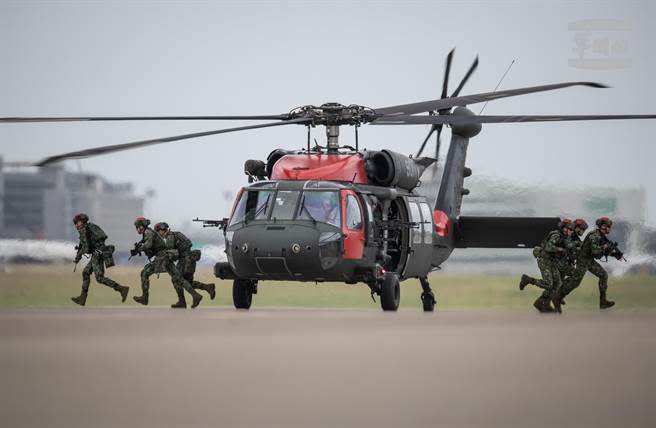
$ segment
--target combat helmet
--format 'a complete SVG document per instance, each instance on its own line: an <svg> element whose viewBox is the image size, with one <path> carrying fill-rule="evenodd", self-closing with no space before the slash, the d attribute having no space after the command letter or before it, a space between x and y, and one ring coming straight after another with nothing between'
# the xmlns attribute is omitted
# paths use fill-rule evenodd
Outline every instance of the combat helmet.
<svg viewBox="0 0 656 428"><path fill-rule="evenodd" d="M613 222L609 218L604 216L605 217L601 217L596 220L596 226L600 228L604 224L608 226L608 227L612 227Z"/></svg>
<svg viewBox="0 0 656 428"><path fill-rule="evenodd" d="M169 229L169 225L165 222L160 222L156 224L155 223L154 230L158 232L160 231L164 231Z"/></svg>
<svg viewBox="0 0 656 428"><path fill-rule="evenodd" d="M150 220L142 216L135 218L134 225L135 227L142 226L145 228L147 228L150 224L151 223Z"/></svg>
<svg viewBox="0 0 656 428"><path fill-rule="evenodd" d="M560 229L567 228L573 230L574 228L574 226L572 220L567 218L563 218L558 224L558 228Z"/></svg>
<svg viewBox="0 0 656 428"><path fill-rule="evenodd" d="M584 231L587 230L588 226L587 222L583 219L579 219L581 218L574 220L574 227L577 227Z"/></svg>
<svg viewBox="0 0 656 428"><path fill-rule="evenodd" d="M83 213L79 213L75 215L73 219L73 224L75 224L79 222L86 223L89 221L89 218L87 214Z"/></svg>

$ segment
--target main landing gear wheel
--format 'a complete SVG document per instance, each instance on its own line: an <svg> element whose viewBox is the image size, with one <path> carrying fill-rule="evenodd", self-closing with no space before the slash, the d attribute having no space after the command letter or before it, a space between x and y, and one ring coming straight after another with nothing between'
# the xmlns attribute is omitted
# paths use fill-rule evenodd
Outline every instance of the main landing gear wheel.
<svg viewBox="0 0 656 428"><path fill-rule="evenodd" d="M385 311L397 311L400 301L400 284L398 274L391 272L387 272L381 284L380 295L381 308Z"/></svg>
<svg viewBox="0 0 656 428"><path fill-rule="evenodd" d="M235 308L240 309L249 309L251 306L254 289L254 285L253 281L249 280L241 279L235 279L233 282L233 301Z"/></svg>

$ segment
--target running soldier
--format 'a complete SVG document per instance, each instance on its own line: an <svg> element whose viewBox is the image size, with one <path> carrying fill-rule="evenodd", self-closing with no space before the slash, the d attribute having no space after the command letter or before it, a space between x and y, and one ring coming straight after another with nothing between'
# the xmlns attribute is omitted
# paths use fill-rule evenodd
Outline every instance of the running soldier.
<svg viewBox="0 0 656 428"><path fill-rule="evenodd" d="M539 311L543 313L548 312L561 312L560 301L556 298L559 294L560 288L562 284L558 265L567 252L567 239L573 232L572 222L568 219L564 219L558 223L558 230L551 231L542 242L541 245L533 249L533 254L536 259L542 276L539 280L524 274L522 275L519 286L521 291L529 284L533 284L540 288L544 289L543 293L534 303L534 307ZM553 302L555 307L552 308L550 302Z"/></svg>
<svg viewBox="0 0 656 428"><path fill-rule="evenodd" d="M604 268L595 260L605 256L613 255L610 241L606 237L610 231L612 226L612 221L607 217L602 217L596 220L597 229L589 233L585 238L582 244L575 271L571 278L565 283L559 297L562 299L579 286L586 272L588 271L597 277L600 297L599 304L601 309L606 309L613 306L615 302L607 300L608 275Z"/></svg>
<svg viewBox="0 0 656 428"><path fill-rule="evenodd" d="M143 253L148 257L149 263L146 264L141 272L142 296L134 296L134 300L140 304L147 305L149 300L149 279L151 275L160 272L167 272L170 276L178 297L183 295L182 289L187 290L192 296L192 308L196 308L202 299L202 296L192 288L190 284L182 276L171 259L172 255L167 250L166 244L159 234L149 227L150 221L143 217L138 217L134 223L137 232L142 235L142 240L135 244L135 248L131 252L131 256ZM172 308L186 308L186 303L183 299L171 305Z"/></svg>
<svg viewBox="0 0 656 428"><path fill-rule="evenodd" d="M77 252L75 259L75 265L79 262L83 255L90 255L91 258L85 267L82 273L82 287L80 296L70 298L75 303L81 306L85 305L87 298L91 275L93 273L97 282L113 289L120 293L122 302L125 302L128 294L129 287L122 286L109 278L104 276L105 264L109 267L113 266L113 262L112 253L115 247L105 244L107 236L103 230L95 224L89 222L89 217L83 213L79 213L73 218L73 222L79 233L79 242L76 248Z"/></svg>
<svg viewBox="0 0 656 428"><path fill-rule="evenodd" d="M560 304L565 305L564 297L568 294L565 291L576 271L576 261L579 259L582 243L581 237L588 228L587 222L583 219L580 218L573 221L574 231L569 238L568 247L568 254L566 259L566 263L561 263L559 270L561 274L562 283L561 292L559 296Z"/></svg>
<svg viewBox="0 0 656 428"><path fill-rule="evenodd" d="M190 239L180 231L171 231L166 221L155 224L154 229L165 242L168 250L177 252L177 260L176 267L185 280L189 282L193 288L203 290L207 292L213 301L215 297L215 284L207 284L194 280L194 276L196 269L196 263L200 258L200 250L192 250L192 243ZM186 303L182 289L178 289L178 297L180 301Z"/></svg>

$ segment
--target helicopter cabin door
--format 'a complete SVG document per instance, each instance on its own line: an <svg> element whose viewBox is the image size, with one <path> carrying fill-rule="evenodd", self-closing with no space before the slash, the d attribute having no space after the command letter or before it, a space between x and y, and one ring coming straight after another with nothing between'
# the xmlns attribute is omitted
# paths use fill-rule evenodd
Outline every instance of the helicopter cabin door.
<svg viewBox="0 0 656 428"><path fill-rule="evenodd" d="M360 259L363 257L365 236L364 233L364 223L362 207L357 195L352 190L342 190L342 216L343 222L342 227L342 231L344 235L344 259Z"/></svg>
<svg viewBox="0 0 656 428"><path fill-rule="evenodd" d="M409 221L414 224L410 229L408 246L409 246L407 261L402 276L406 278L425 276L431 268L431 262L433 242L433 228L432 211L424 198L408 197L406 200L408 209Z"/></svg>

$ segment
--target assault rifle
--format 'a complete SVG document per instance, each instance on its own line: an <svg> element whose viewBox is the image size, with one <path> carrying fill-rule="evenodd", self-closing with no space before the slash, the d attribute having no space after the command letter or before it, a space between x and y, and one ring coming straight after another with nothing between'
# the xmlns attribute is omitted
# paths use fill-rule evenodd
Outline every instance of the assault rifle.
<svg viewBox="0 0 656 428"><path fill-rule="evenodd" d="M197 222L202 222L203 227L218 227L223 230L227 227L228 219L224 218L220 220L215 220L201 219L197 218L192 220L192 221Z"/></svg>
<svg viewBox="0 0 656 428"><path fill-rule="evenodd" d="M143 250L142 252L141 246L145 241L145 237L142 237L142 239L134 244L134 248L130 250L130 256L127 261L130 261L132 257L137 256L142 256Z"/></svg>
<svg viewBox="0 0 656 428"><path fill-rule="evenodd" d="M605 257L605 261L607 261L609 256L615 258L618 260L628 261L624 256L624 254L618 247L618 242L611 241L604 235L604 244L606 244L606 248L604 249L603 256Z"/></svg>

